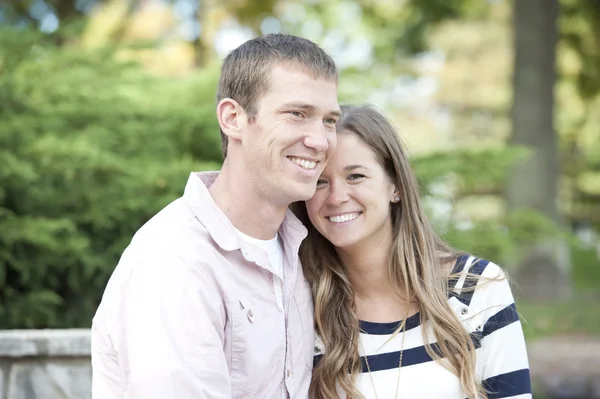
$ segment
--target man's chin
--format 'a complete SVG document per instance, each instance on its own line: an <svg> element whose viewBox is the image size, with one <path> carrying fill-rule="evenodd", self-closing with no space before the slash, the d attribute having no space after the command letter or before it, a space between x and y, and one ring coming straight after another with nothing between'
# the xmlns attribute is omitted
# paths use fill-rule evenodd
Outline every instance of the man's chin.
<svg viewBox="0 0 600 399"><path fill-rule="evenodd" d="M298 187L298 188L295 192L292 198L293 200L292 202L308 201L309 200L313 197L316 191L316 186L315 188L309 187Z"/></svg>

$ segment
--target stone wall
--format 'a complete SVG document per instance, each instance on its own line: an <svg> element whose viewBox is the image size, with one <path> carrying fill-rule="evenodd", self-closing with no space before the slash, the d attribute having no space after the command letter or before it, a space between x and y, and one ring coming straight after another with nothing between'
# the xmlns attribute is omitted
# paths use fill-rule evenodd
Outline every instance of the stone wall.
<svg viewBox="0 0 600 399"><path fill-rule="evenodd" d="M91 399L90 331L86 329L72 329L68 330L0 330L0 399ZM562 337L537 341L528 347L533 384L539 397L550 399L600 399L600 338Z"/></svg>
<svg viewBox="0 0 600 399"><path fill-rule="evenodd" d="M0 331L0 399L91 399L90 333L88 329L72 329L70 330L8 330Z"/></svg>

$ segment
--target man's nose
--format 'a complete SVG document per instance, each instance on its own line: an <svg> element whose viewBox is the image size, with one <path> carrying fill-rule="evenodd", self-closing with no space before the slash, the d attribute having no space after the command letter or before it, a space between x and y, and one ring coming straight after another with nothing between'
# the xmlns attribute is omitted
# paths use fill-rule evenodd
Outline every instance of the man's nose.
<svg viewBox="0 0 600 399"><path fill-rule="evenodd" d="M312 126L306 134L304 138L304 145L309 148L313 149L317 152L322 153L326 152L330 146L330 142L329 135L335 135L335 132L331 132L321 122L317 124Z"/></svg>

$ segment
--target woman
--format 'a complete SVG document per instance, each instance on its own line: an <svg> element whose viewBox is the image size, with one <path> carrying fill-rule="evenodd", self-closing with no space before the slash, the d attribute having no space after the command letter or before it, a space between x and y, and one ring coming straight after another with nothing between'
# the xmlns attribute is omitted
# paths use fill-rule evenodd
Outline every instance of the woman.
<svg viewBox="0 0 600 399"><path fill-rule="evenodd" d="M432 230L420 201L418 186L397 133L384 116L369 106L344 106L338 125L338 147L319 180L315 196L305 203L295 204L295 211L310 231L300 250L305 274L312 287L315 303L316 344L311 396L316 399L345 397L352 398L531 398L531 392L527 356L522 330L508 282L500 268L494 264L451 249Z"/></svg>

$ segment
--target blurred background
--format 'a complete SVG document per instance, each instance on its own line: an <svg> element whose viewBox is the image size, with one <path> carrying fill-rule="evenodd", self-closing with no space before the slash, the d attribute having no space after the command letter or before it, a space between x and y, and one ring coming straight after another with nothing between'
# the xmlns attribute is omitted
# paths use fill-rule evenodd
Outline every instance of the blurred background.
<svg viewBox="0 0 600 399"><path fill-rule="evenodd" d="M393 120L409 150L434 226L452 245L503 265L511 276L529 347L550 349L554 360L573 353L576 342L589 344L581 355L600 354L600 176L600 0L261 0L0 0L0 330L89 328L106 282L133 233L151 216L181 194L190 172L220 168L219 130L214 114L219 65L227 52L258 34L281 32L297 34L315 41L331 54L340 69L340 102L367 102L377 105ZM584 394L551 392L540 379L539 393L556 397L600 397L600 385L586 380ZM575 367L577 379L591 371L589 362Z"/></svg>

